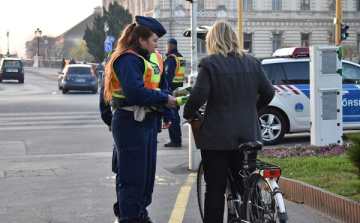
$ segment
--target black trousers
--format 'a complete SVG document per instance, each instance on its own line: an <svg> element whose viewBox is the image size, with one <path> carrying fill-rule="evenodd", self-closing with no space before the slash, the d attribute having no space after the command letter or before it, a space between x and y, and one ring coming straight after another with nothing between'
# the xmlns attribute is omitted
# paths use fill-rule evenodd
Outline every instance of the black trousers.
<svg viewBox="0 0 360 223"><path fill-rule="evenodd" d="M238 174L241 167L242 162L244 158L244 155L235 150L201 150L202 161L203 163L204 177L206 184L205 200L204 211L204 223L223 223L225 195L227 184L227 179L229 176L229 169L233 176L235 181L240 182L242 181ZM255 159L257 154L252 154L254 155L249 155L249 159ZM238 190L242 190L239 187Z"/></svg>

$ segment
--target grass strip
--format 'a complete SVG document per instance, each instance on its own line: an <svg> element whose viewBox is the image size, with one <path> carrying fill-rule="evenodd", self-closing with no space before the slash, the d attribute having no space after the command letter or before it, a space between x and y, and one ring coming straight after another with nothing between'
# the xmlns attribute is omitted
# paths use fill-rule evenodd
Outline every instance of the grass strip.
<svg viewBox="0 0 360 223"><path fill-rule="evenodd" d="M282 171L282 176L288 178L296 180L310 184L342 196L344 196L355 201L360 202L360 181L356 173L357 169L352 165L346 155L342 155L340 156L335 156L331 157L323 156L319 157L315 156L303 157L304 156L279 158L274 157L270 158L263 157L259 157L262 161L281 166Z"/></svg>

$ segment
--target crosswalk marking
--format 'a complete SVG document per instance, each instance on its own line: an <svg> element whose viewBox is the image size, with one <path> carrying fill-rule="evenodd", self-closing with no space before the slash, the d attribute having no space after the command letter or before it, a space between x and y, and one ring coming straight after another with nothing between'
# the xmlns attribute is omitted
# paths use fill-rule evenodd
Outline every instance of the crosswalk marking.
<svg viewBox="0 0 360 223"><path fill-rule="evenodd" d="M100 112L42 112L35 113L4 113L0 114L0 131L7 130L5 131L28 130L43 130L64 129L87 128L91 128L104 127L104 124L100 116Z"/></svg>

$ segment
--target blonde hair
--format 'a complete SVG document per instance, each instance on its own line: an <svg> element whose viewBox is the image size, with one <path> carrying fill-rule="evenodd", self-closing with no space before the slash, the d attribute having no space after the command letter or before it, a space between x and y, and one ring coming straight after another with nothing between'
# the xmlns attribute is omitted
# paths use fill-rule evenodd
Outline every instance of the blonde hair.
<svg viewBox="0 0 360 223"><path fill-rule="evenodd" d="M149 28L147 26L136 23L132 23L127 26L122 32L120 38L118 39L116 49L115 49L105 67L105 71L104 90L104 102L109 103L112 97L113 87L112 82L113 76L114 78L113 64L117 57L126 51L131 50L135 51L140 47L139 40L140 37L147 40L153 35L153 31Z"/></svg>
<svg viewBox="0 0 360 223"><path fill-rule="evenodd" d="M248 51L240 49L240 45L238 37L235 31L232 26L228 22L224 21L217 21L212 27L209 31L206 36L206 41L207 51L211 54L218 54L223 56L226 57L228 53L233 52L240 54L240 56L241 56Z"/></svg>

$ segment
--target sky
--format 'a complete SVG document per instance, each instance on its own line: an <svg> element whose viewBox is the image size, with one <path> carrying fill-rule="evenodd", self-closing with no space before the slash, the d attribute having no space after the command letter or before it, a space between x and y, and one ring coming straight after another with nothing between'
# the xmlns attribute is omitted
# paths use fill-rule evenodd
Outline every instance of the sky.
<svg viewBox="0 0 360 223"><path fill-rule="evenodd" d="M24 55L26 41L31 40L34 36L34 31L38 28L42 31L42 35L57 36L65 32L92 14L95 7L99 6L102 7L102 0L1 0L0 25L0 53L3 54L7 53L9 42L9 49L10 53L16 53L20 56ZM7 36L7 32L9 32L9 39Z"/></svg>

